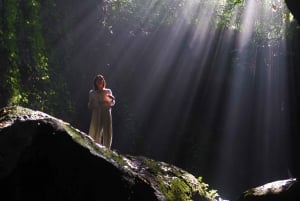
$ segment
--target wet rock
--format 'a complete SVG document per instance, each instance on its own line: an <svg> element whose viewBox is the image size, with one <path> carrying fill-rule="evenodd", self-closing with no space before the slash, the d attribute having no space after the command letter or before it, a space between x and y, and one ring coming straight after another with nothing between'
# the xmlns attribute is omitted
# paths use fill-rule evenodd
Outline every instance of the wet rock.
<svg viewBox="0 0 300 201"><path fill-rule="evenodd" d="M295 178L289 178L291 179L281 180L276 181L254 188L252 188L244 192L240 198L236 201L299 201L300 199L300 188L298 180Z"/></svg>
<svg viewBox="0 0 300 201"><path fill-rule="evenodd" d="M57 201L96 200L114 201L118 200L141 201L188 200L213 200L218 196L215 190L209 190L207 185L202 180L175 166L140 156L123 155L113 150L109 150L102 146L94 143L88 135L73 127L68 123L42 112L16 106L1 108L0 113L0 186L1 192L0 199L5 201L14 200L22 201L29 200Z"/></svg>

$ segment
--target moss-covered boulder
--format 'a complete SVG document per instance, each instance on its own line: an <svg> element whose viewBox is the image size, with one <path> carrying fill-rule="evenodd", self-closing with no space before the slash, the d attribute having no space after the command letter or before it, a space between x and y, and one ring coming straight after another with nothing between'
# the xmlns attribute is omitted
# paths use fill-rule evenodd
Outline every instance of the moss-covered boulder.
<svg viewBox="0 0 300 201"><path fill-rule="evenodd" d="M123 155L95 143L88 135L73 127L68 123L40 111L35 111L24 107L15 106L2 108L0 112L0 187L1 191L0 200L47 200L51 201L82 200L113 200L159 201L166 200L215 200L218 195L216 191L208 188L207 184L202 181L201 177L197 178L191 174L173 165L140 156Z"/></svg>

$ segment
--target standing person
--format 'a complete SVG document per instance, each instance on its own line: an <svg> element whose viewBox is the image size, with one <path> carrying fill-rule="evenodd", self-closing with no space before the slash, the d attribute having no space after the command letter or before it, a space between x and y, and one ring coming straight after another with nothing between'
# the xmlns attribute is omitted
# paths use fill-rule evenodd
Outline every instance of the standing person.
<svg viewBox="0 0 300 201"><path fill-rule="evenodd" d="M111 89L106 88L106 82L103 76L99 74L95 77L93 82L94 88L89 91L89 95L88 108L92 111L90 124L89 129L89 135L93 138L96 143L103 145L109 149L111 149L112 139L112 120L111 109L115 104L115 98L112 93Z"/></svg>

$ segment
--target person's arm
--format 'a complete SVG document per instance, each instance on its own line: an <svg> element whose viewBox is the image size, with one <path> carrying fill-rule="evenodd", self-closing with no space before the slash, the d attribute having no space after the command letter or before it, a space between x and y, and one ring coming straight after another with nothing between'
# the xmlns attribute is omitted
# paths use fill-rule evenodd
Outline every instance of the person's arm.
<svg viewBox="0 0 300 201"><path fill-rule="evenodd" d="M110 94L109 95L110 99L111 97L111 106L114 106L115 104L115 98L112 93Z"/></svg>
<svg viewBox="0 0 300 201"><path fill-rule="evenodd" d="M113 96L111 89L110 92L109 96L111 99L111 106L114 106L115 104L115 99L114 94Z"/></svg>
<svg viewBox="0 0 300 201"><path fill-rule="evenodd" d="M114 95L113 95L111 90L109 89L107 89L106 97L107 96L108 97L107 100L109 104L109 107L111 107L115 105L115 99Z"/></svg>

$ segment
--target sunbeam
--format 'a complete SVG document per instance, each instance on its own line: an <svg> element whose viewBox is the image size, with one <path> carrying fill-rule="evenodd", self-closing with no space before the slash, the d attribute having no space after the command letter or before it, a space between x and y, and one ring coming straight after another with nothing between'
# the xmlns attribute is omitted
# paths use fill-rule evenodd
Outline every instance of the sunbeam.
<svg viewBox="0 0 300 201"><path fill-rule="evenodd" d="M87 42L85 49L79 50L86 53L86 49L94 47L93 43L98 39L105 50L94 58L96 65L89 68L91 76L100 71L105 74L116 97L116 104L113 115L115 136L112 145L125 152L146 156L176 164L198 175L202 175L226 196L230 198L250 185L256 185L272 180L286 177L289 169L289 124L291 109L288 90L288 69L286 61L288 56L286 44L286 31L290 25L291 15L282 0L249 1L238 0L234 1L218 0L209 1L191 0L164 1L152 0L144 4L137 1L103 1L101 23L105 28L98 37L93 35ZM114 13L113 17L106 15L106 12ZM131 10L125 16L125 10Z"/></svg>
<svg viewBox="0 0 300 201"><path fill-rule="evenodd" d="M299 66L300 58L300 16L299 7L296 0L86 0L64 0L30 1L2 0L0 4L0 76L0 105L5 106L19 105L42 111L62 119L83 133L98 135L88 130L97 127L97 121L91 121L95 113L99 122L103 115L93 109L104 109L107 126L98 129L98 134L107 129L108 140L106 144L112 151L126 155L141 156L168 163L183 169L209 184L212 189L216 189L223 199L234 200L249 188L277 180L284 180L290 177L298 178L300 174L299 152L300 132L300 70ZM95 88L94 77L101 74L104 79ZM104 91L111 99L110 104L103 103ZM90 96L91 89L96 96ZM175 186L182 184L175 182Z"/></svg>

